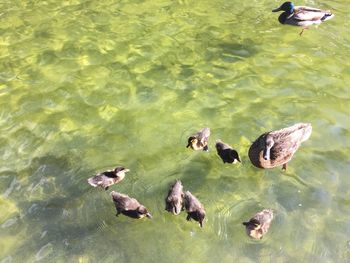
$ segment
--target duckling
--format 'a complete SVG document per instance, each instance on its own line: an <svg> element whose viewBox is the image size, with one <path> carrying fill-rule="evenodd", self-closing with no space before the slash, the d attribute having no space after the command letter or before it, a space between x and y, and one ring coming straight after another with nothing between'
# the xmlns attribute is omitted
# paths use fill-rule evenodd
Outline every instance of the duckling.
<svg viewBox="0 0 350 263"><path fill-rule="evenodd" d="M271 131L263 134L258 138L254 141L249 150L248 154L251 161L253 165L259 168L273 168L282 165L284 170L288 169L287 168L287 164L292 158L294 154L298 149L302 142L308 140L312 132L312 127L310 123L297 123L292 126L279 130L275 131Z"/></svg>
<svg viewBox="0 0 350 263"><path fill-rule="evenodd" d="M315 24L318 25L325 21L326 21L334 17L334 16L330 11L322 10L306 6L296 6L291 2L285 2L278 8L272 10L272 12L284 11L279 17L278 19L281 24L286 24L298 26L304 27L303 28L300 34L301 36L305 29L308 29L308 26Z"/></svg>
<svg viewBox="0 0 350 263"><path fill-rule="evenodd" d="M200 150L207 151L209 150L208 145L208 141L210 134L210 129L206 127L207 128L204 128L195 134L189 137L188 140L188 145L186 146L187 148L190 147L194 150Z"/></svg>
<svg viewBox="0 0 350 263"><path fill-rule="evenodd" d="M247 234L251 237L257 239L262 239L265 234L267 233L271 223L273 219L273 211L270 209L264 209L263 211L259 212L252 217L248 222L243 222L243 225L245 225Z"/></svg>
<svg viewBox="0 0 350 263"><path fill-rule="evenodd" d="M165 209L175 215L178 215L183 209L183 197L184 199L183 187L182 183L180 180L176 180L176 182L170 187L167 198L165 199L166 207Z"/></svg>
<svg viewBox="0 0 350 263"><path fill-rule="evenodd" d="M188 191L186 191L185 196L185 207L188 214L186 219L190 222L191 218L199 222L200 227L203 227L203 221L205 217L206 211L205 213L204 207L195 196L194 196Z"/></svg>
<svg viewBox="0 0 350 263"><path fill-rule="evenodd" d="M100 186L106 190L108 190L109 186L116 184L123 180L125 176L125 173L130 171L130 170L120 166L118 166L113 170L109 170L96 175L96 176L89 178L88 181L89 184L94 187Z"/></svg>
<svg viewBox="0 0 350 263"><path fill-rule="evenodd" d="M141 205L136 199L132 198L125 194L119 193L115 191L111 191L111 195L117 211L116 217L117 216L121 213L129 217L133 218L138 219L146 217L151 219L153 217L152 216L148 211L145 206Z"/></svg>
<svg viewBox="0 0 350 263"><path fill-rule="evenodd" d="M234 163L241 162L238 154L237 151L232 148L232 147L225 143L220 140L217 140L216 143L217 154L220 156L224 163Z"/></svg>

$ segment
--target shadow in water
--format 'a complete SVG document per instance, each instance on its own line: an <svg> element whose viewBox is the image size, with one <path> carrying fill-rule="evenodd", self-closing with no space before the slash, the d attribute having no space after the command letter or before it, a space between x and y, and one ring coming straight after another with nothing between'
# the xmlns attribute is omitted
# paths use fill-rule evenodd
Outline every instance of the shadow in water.
<svg viewBox="0 0 350 263"><path fill-rule="evenodd" d="M241 61L244 59L255 56L258 52L257 46L258 44L254 42L250 39L246 39L237 41L227 42L228 41L223 42L220 40L215 40L209 43L205 56L206 56L206 60L210 61L215 60L218 58L225 62L229 63L233 63Z"/></svg>
<svg viewBox="0 0 350 263"><path fill-rule="evenodd" d="M253 56L259 52L256 48L256 43L249 39L245 39L242 43L233 43L225 42L218 45L218 47L222 49L222 54L227 54L232 56L236 56L244 58L247 58Z"/></svg>
<svg viewBox="0 0 350 263"><path fill-rule="evenodd" d="M204 156L208 154L203 152L203 156L200 156L196 154L195 156L190 159L188 164L186 164L184 170L183 170L181 179L183 183L184 187L184 191L188 190L193 193L199 192L199 190L203 187L205 179L212 169L213 167L212 163L208 160L208 156Z"/></svg>

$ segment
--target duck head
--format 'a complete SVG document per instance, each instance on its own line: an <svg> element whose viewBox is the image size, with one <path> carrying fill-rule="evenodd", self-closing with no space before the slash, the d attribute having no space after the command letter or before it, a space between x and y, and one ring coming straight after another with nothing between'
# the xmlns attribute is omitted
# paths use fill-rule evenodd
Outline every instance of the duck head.
<svg viewBox="0 0 350 263"><path fill-rule="evenodd" d="M264 236L263 235L260 222L256 219L252 219L248 222L243 222L243 225L245 225L246 229L248 235L256 239L260 239Z"/></svg>
<svg viewBox="0 0 350 263"><path fill-rule="evenodd" d="M274 145L274 141L272 137L268 136L267 136L265 141L265 145L263 153L263 158L266 160L270 160L271 150L271 149Z"/></svg>
<svg viewBox="0 0 350 263"><path fill-rule="evenodd" d="M294 11L294 4L291 2L284 2L281 6L277 8L272 10L272 12L284 11L290 14L292 14Z"/></svg>
<svg viewBox="0 0 350 263"><path fill-rule="evenodd" d="M118 168L117 166L114 170L115 174L118 174L120 172L125 172L123 173L127 172L131 171L130 170L123 167L118 166Z"/></svg>
<svg viewBox="0 0 350 263"><path fill-rule="evenodd" d="M203 223L205 216L205 210L203 209L197 209L199 210L189 213L189 216L199 223L199 226L202 227L203 227Z"/></svg>
<svg viewBox="0 0 350 263"><path fill-rule="evenodd" d="M188 138L188 146L187 144L186 148L190 147L193 148L195 144L196 145L198 143L198 139L194 136L192 136Z"/></svg>
<svg viewBox="0 0 350 263"><path fill-rule="evenodd" d="M203 227L203 222L206 214L204 209L198 209L198 210L191 212L188 213L187 220L190 220L191 218L198 222L199 222L200 227Z"/></svg>
<svg viewBox="0 0 350 263"><path fill-rule="evenodd" d="M141 207L140 205L137 209L138 214L139 212L140 218L141 218L146 216L147 218L152 219L152 216L148 211L142 204Z"/></svg>
<svg viewBox="0 0 350 263"><path fill-rule="evenodd" d="M173 203L173 205L171 211L174 215L176 215L180 214L181 210L182 212L183 206L182 199L180 200L175 200Z"/></svg>
<svg viewBox="0 0 350 263"><path fill-rule="evenodd" d="M183 205L182 200L178 200L177 198L173 198L173 200L169 202L166 203L166 206L165 210L172 213L174 215L179 215L180 213L183 209Z"/></svg>
<svg viewBox="0 0 350 263"><path fill-rule="evenodd" d="M203 227L203 222L205 217L205 213L204 210L202 211L198 211L197 213L198 221L200 225L200 227Z"/></svg>

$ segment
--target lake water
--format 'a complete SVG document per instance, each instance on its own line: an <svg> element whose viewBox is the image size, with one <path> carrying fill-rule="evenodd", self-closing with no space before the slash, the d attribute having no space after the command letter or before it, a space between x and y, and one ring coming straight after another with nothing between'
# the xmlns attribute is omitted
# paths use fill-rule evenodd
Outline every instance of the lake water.
<svg viewBox="0 0 350 263"><path fill-rule="evenodd" d="M300 37L300 28L280 25L272 9L280 6L281 1L192 1L188 0L52 1L7 1L0 3L0 154L0 262L225 262L350 262L350 162L350 119L349 115L350 49L349 5L348 1L303 1L296 3L334 10L335 18L307 31ZM301 146L284 173L280 168L263 170L253 167L247 155L250 144L263 132L289 126L298 122L311 122L313 127L311 138ZM205 206L207 214L203 229L195 222L187 222L185 211L176 217L164 211L164 200L170 184L180 178L186 190L190 190ZM153 213L153 220L134 220L123 216L115 217L115 208L109 194L113 189L136 198ZM242 223L264 208L273 208L275 218L266 236L259 242L248 238ZM121 164L130 169L124 180L107 191L93 188L86 183L88 177ZM209 152L196 152L186 149L187 137L203 127L210 127L212 133L209 143ZM215 150L215 139L221 139L234 147L241 155L242 165L223 164Z"/></svg>

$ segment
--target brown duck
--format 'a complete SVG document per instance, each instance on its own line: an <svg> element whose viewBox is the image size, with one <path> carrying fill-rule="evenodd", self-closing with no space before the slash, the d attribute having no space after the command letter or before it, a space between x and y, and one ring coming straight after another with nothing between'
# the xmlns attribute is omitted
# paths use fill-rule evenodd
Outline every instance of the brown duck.
<svg viewBox="0 0 350 263"><path fill-rule="evenodd" d="M206 127L207 128L204 128L195 134L190 136L188 139L188 143L186 147L190 147L194 150L200 150L207 151L209 150L208 145L208 141L210 134L210 129Z"/></svg>
<svg viewBox="0 0 350 263"><path fill-rule="evenodd" d="M302 142L306 141L310 136L312 131L312 127L310 123L298 123L291 126L280 130L268 132L261 135L251 146L248 153L250 159L253 165L259 168L273 168L282 165L284 170L288 169L287 168L287 163L290 161Z"/></svg>
<svg viewBox="0 0 350 263"><path fill-rule="evenodd" d="M270 209L264 209L263 211L259 212L252 217L248 222L243 222L243 225L245 225L247 234L251 237L257 239L262 239L263 235L267 233L271 223L273 219L273 211Z"/></svg>
<svg viewBox="0 0 350 263"><path fill-rule="evenodd" d="M192 219L200 223L200 227L203 227L203 221L205 217L206 211L205 213L204 207L195 196L194 196L188 191L186 191L185 196L185 207L188 214L186 219L189 221Z"/></svg>
<svg viewBox="0 0 350 263"><path fill-rule="evenodd" d="M183 190L183 186L180 180L176 180L176 182L170 187L167 198L165 199L166 207L165 209L175 215L178 215L183 209L183 201L184 195Z"/></svg>
<svg viewBox="0 0 350 263"><path fill-rule="evenodd" d="M112 185L118 183L124 179L126 171L127 173L130 170L123 167L119 166L113 170L109 170L96 175L97 176L92 177L88 179L88 183L94 187L100 186L106 190Z"/></svg>
<svg viewBox="0 0 350 263"><path fill-rule="evenodd" d="M141 205L136 199L132 198L125 194L119 193L115 191L111 191L111 195L117 211L116 217L117 216L121 213L129 217L133 218L138 219L146 217L148 218L152 218L152 216L148 211L145 206Z"/></svg>

